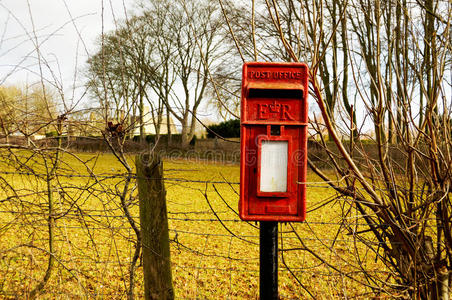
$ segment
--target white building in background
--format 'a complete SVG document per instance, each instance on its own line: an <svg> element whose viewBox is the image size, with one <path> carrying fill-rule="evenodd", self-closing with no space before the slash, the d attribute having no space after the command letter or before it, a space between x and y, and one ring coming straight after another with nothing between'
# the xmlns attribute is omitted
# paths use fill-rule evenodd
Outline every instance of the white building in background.
<svg viewBox="0 0 452 300"><path fill-rule="evenodd" d="M143 114L144 130L146 135L155 135L156 133L155 123L157 123L157 116L155 115L156 120L154 121L152 114L150 110L149 106L144 106L144 116ZM167 119L167 115L163 115L162 118L160 128L160 134L163 135L168 133ZM171 134L175 134L180 133L176 126L171 116L169 118ZM140 133L140 127L138 122L135 122L134 127L133 134L138 136ZM138 119L138 117L135 118Z"/></svg>
<svg viewBox="0 0 452 300"><path fill-rule="evenodd" d="M198 139L202 139L207 137L207 131L206 127L217 123L217 122L209 118L205 117L204 118L200 118L200 120L202 123L202 124L198 121L196 121L195 128L195 135Z"/></svg>

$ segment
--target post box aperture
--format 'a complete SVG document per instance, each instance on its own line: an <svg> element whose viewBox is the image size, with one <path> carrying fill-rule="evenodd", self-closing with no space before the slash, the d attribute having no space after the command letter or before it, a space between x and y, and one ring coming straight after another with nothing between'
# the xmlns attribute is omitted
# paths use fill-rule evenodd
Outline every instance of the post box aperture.
<svg viewBox="0 0 452 300"><path fill-rule="evenodd" d="M305 186L307 158L306 154L307 144L307 111L308 67L302 63L260 63L254 62L243 65L241 112L241 180L239 209L240 217L244 220L267 221L303 221L305 217Z"/></svg>

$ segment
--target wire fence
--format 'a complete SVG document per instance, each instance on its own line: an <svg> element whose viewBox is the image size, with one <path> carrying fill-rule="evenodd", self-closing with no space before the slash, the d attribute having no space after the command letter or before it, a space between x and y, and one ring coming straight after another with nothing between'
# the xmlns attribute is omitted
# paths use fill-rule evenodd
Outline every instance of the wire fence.
<svg viewBox="0 0 452 300"><path fill-rule="evenodd" d="M42 292L43 297L106 298L122 299L129 295L130 279L135 283L134 296L143 298L142 260L138 259L132 279L128 278L137 243L137 237L131 222L139 226L137 177L133 170L126 172L110 172L111 167L120 170L121 164L111 155L102 155L92 162L94 155L82 154L78 160L66 158L59 169L44 168L45 164L52 162L49 158L37 158L29 153L17 158L20 162L3 159L0 180L0 294L6 298L25 298L46 275L49 264L49 256L53 258L51 274ZM196 164L182 160L168 160L164 162L173 280L176 299L213 298L258 298L259 254L259 232L257 223L240 221L236 210L238 202L239 175L238 164ZM309 213L305 223L279 224L279 269L280 294L282 298L335 297L364 297L381 285L368 279L379 278L383 281L391 276L391 271L376 260L382 252L375 250L385 245L388 241L380 241L371 235L354 235L369 228L362 215L352 211L353 201L338 195L331 187L311 174L308 181L307 209ZM380 223L374 225L384 227L389 225ZM50 194L53 208L49 209Z"/></svg>

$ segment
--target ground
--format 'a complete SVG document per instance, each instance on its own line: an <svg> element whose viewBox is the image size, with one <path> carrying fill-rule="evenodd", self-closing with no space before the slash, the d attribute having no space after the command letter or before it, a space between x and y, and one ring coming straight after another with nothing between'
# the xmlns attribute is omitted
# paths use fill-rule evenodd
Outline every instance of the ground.
<svg viewBox="0 0 452 300"><path fill-rule="evenodd" d="M237 217L239 170L238 164L222 164L199 160L164 159L164 167L171 245L171 259L175 293L177 299L238 299L258 297L259 272L258 224L243 222ZM128 272L135 239L134 233L123 213L118 196L124 185L124 169L112 154L79 154L75 155L64 154L57 178L52 181L56 219L55 232L55 263L52 275L43 292L42 298L125 298L129 280ZM369 272L378 272L387 278L385 269L375 264L375 254L359 243L355 244L342 225L340 214L348 205L344 199L335 199L335 193L308 171L307 218L306 223L280 224L280 244L279 269L279 292L283 299L302 299L310 297L305 288L316 298L364 297L369 290L364 284L376 285L367 281L363 269ZM0 294L7 298L25 295L42 279L47 266L48 250L47 187L44 180L36 174L32 175L24 169L18 171L11 162L3 161L3 192L0 205ZM128 199L133 217L138 222L138 210L134 178ZM140 265L137 270L135 293L139 298L143 294L142 270ZM45 174L42 160L32 158L35 172ZM350 215L350 220L359 228L362 222L359 216ZM128 162L133 168L135 156L128 156ZM24 152L21 159L32 156ZM96 173L97 181L91 175Z"/></svg>

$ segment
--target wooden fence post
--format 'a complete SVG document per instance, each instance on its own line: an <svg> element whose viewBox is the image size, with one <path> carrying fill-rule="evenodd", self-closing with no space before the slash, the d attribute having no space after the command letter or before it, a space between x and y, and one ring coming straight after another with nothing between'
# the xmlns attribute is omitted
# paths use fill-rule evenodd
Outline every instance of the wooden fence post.
<svg viewBox="0 0 452 300"><path fill-rule="evenodd" d="M140 222L141 226L143 266L145 295L145 300L156 299L174 299L174 294L172 281L167 213L166 202L166 193L163 178L163 163L158 154L155 153L136 155L136 164L139 199Z"/></svg>

